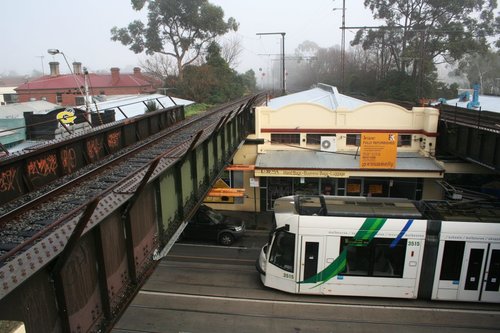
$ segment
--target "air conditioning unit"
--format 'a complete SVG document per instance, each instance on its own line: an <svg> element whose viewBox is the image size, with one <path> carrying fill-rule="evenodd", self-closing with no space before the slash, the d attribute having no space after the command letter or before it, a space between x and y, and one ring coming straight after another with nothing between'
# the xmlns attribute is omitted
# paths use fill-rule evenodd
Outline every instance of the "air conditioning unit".
<svg viewBox="0 0 500 333"><path fill-rule="evenodd" d="M320 147L321 151L332 152L336 152L336 137L334 136L321 136L320 143Z"/></svg>

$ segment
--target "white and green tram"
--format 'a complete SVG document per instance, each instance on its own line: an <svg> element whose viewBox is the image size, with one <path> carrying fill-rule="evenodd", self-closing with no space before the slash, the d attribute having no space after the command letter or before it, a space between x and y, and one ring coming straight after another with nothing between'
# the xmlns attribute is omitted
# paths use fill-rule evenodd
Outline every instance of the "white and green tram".
<svg viewBox="0 0 500 333"><path fill-rule="evenodd" d="M302 196L298 195L281 198L275 201L274 212L276 226L268 242L262 249L256 265L265 286L292 293L327 295L362 296L485 302L500 302L500 205L493 203L475 203L469 206L440 201L425 201L417 202L404 199L324 196Z"/></svg>

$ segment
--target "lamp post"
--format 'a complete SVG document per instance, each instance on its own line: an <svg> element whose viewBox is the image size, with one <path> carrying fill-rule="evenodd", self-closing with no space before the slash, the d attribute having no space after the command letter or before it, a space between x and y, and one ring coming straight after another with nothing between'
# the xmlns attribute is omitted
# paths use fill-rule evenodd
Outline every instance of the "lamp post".
<svg viewBox="0 0 500 333"><path fill-rule="evenodd" d="M80 92L80 93L84 99L86 112L89 112L88 95L88 90L85 83L85 94L82 90L80 84L77 79L64 53L58 49L49 49L47 50L48 54L53 55L61 54L63 57L69 69L72 76L75 81L77 87Z"/></svg>
<svg viewBox="0 0 500 333"><path fill-rule="evenodd" d="M285 37L286 33L284 32L271 32L267 33L258 33L255 35L281 35L282 37L282 78L282 94L285 95L286 93L286 87L285 68Z"/></svg>

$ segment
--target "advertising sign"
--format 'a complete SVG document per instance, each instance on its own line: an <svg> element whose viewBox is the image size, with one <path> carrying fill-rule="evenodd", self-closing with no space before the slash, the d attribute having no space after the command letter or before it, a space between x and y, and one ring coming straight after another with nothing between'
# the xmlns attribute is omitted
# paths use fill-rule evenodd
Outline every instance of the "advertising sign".
<svg viewBox="0 0 500 333"><path fill-rule="evenodd" d="M392 169L396 168L397 148L397 133L362 133L361 136L360 163L360 169Z"/></svg>

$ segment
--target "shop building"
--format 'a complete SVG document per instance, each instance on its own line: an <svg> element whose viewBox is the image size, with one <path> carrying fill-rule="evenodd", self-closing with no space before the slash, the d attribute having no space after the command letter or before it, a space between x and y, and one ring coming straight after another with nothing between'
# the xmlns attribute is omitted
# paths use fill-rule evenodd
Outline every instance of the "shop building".
<svg viewBox="0 0 500 333"><path fill-rule="evenodd" d="M243 145L234 157L233 164L248 166L247 171L229 171L227 177L231 183L231 187L245 187L245 197L234 199L231 208L218 203L215 208L254 211L272 210L274 199L291 194L327 194L345 196L363 196L402 197L412 199L442 199L442 190L436 181L444 177L444 167L434 158L439 114L437 109L429 107L416 107L410 110L391 103L369 103L340 94L335 87L321 84L310 90L273 99L265 106L257 107L255 111L255 134L249 136L248 144ZM392 155L386 155L388 145L392 145Z"/></svg>

